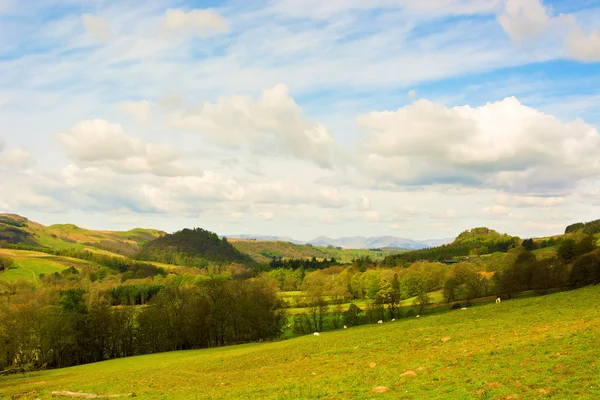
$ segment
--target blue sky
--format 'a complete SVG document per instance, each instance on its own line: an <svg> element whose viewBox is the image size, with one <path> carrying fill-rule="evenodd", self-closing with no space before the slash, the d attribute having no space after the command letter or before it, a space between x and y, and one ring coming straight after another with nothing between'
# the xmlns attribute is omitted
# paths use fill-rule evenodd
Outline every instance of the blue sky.
<svg viewBox="0 0 600 400"><path fill-rule="evenodd" d="M306 239L321 235L393 235L419 239L449 237L469 228L483 225L525 237L560 233L568 223L600 218L600 135L600 1L480 0L374 0L185 1L31 0L0 0L0 212L17 212L44 223L72 222L88 228L121 229L144 226L171 231L196 225L223 234L271 234Z"/></svg>

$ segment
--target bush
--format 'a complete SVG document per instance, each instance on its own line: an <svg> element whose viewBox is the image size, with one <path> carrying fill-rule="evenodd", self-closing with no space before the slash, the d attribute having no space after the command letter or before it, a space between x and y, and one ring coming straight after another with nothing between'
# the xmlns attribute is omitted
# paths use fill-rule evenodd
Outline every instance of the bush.
<svg viewBox="0 0 600 400"><path fill-rule="evenodd" d="M462 308L462 305L459 303L455 303L451 306L451 310L454 310Z"/></svg>
<svg viewBox="0 0 600 400"><path fill-rule="evenodd" d="M10 269L15 268L15 263L13 259L12 258L0 255L0 271L2 271Z"/></svg>

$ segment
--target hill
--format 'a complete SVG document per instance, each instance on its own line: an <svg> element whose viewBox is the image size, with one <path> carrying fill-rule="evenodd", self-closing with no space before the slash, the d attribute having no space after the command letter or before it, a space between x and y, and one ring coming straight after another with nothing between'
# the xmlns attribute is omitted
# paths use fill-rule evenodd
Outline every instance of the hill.
<svg viewBox="0 0 600 400"><path fill-rule="evenodd" d="M600 398L600 376L597 372L597 333L600 328L600 287L592 286L570 292L508 301L416 319L357 327L272 343L252 344L202 350L182 351L119 359L75 367L0 378L0 393L10 398L51 398L51 392L57 390L103 394L134 393L144 399L184 399L195 398L218 399L293 399L326 398L439 399L476 398L493 399L582 398L591 399ZM380 386L381 395L373 391Z"/></svg>
<svg viewBox="0 0 600 400"><path fill-rule="evenodd" d="M577 223L567 226L565 230L565 234L577 232L582 232L586 234L592 234L592 235L600 233L600 219L592 221L581 223Z"/></svg>
<svg viewBox="0 0 600 400"><path fill-rule="evenodd" d="M522 239L505 234L501 234L494 230L484 227L480 227L464 231L451 243L435 247L413 251L397 255L388 256L384 261L386 265L396 265L401 262L423 260L435 260L442 261L464 256L490 254L496 252L505 252L509 249L519 245Z"/></svg>
<svg viewBox="0 0 600 400"><path fill-rule="evenodd" d="M105 231L85 229L72 224L57 224L49 226L45 226L21 216L14 214L0 214L0 243L17 244L29 246L47 247L56 249L73 248L82 250L89 247L129 256L135 255L146 242L153 240L165 234L165 232L159 230L138 228L127 231Z"/></svg>
<svg viewBox="0 0 600 400"><path fill-rule="evenodd" d="M364 249L338 249L331 246L325 247L307 244L294 244L289 242L279 241L265 241L242 239L235 239L229 239L231 244L241 252L247 254L258 263L267 263L274 257L281 257L285 259L309 259L314 257L317 259L328 259L335 258L337 261L345 263L361 257L369 257L374 260L382 260L386 255L399 253L406 250L394 248L386 248L374 250Z"/></svg>
<svg viewBox="0 0 600 400"><path fill-rule="evenodd" d="M220 239L217 234L200 228L193 229L184 229L175 233L162 236L145 244L137 257L141 260L154 261L170 264L200 267L204 267L211 263L228 263L253 264L254 262L250 256L242 253L228 242L226 238Z"/></svg>

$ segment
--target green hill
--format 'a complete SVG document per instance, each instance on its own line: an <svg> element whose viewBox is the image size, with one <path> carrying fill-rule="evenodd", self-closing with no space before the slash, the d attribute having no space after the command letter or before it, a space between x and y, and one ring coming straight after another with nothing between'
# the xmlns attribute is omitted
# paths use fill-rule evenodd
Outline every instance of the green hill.
<svg viewBox="0 0 600 400"><path fill-rule="evenodd" d="M501 234L494 230L484 227L480 227L464 231L451 243L436 247L412 251L401 254L388 256L383 263L387 265L396 265L403 262L410 262L420 260L436 260L440 261L473 255L477 255L490 254L496 252L505 252L509 249L519 245L521 241L520 238L511 236L506 234Z"/></svg>
<svg viewBox="0 0 600 400"><path fill-rule="evenodd" d="M105 395L131 393L145 399L330 399L360 398L403 399L542 399L600 398L600 375L598 371L598 332L600 328L600 286L545 296L514 300L415 319L364 326L277 342L158 354L120 359L63 369L0 377L0 393L9 398L50 399L52 391L65 390Z"/></svg>
<svg viewBox="0 0 600 400"><path fill-rule="evenodd" d="M58 249L72 248L82 250L88 248L92 250L103 250L131 257L138 253L142 245L165 234L161 230L137 228L129 231L104 231L84 229L72 224L57 224L49 226L45 226L21 216L14 214L0 214L0 245L4 243L15 245L46 247Z"/></svg>
<svg viewBox="0 0 600 400"><path fill-rule="evenodd" d="M385 255L404 252L404 249L383 249L379 250L359 249L340 249L332 247L323 247L307 244L303 245L280 241L263 241L244 239L229 239L230 243L241 252L247 254L259 263L267 263L274 257L281 257L285 259L309 259L313 257L317 259L329 259L334 258L340 262L350 262L354 259L368 256L374 260L378 260L383 259Z"/></svg>
<svg viewBox="0 0 600 400"><path fill-rule="evenodd" d="M592 235L600 233L600 219L592 221L581 223L577 223L567 226L565 230L565 234L577 232L582 232L586 234L590 234Z"/></svg>
<svg viewBox="0 0 600 400"><path fill-rule="evenodd" d="M200 228L193 229L184 229L175 233L165 235L145 244L137 257L142 260L153 261L170 264L200 267L204 267L211 263L230 263L251 264L255 263L250 256L242 253L228 242L227 239L220 239L217 234Z"/></svg>

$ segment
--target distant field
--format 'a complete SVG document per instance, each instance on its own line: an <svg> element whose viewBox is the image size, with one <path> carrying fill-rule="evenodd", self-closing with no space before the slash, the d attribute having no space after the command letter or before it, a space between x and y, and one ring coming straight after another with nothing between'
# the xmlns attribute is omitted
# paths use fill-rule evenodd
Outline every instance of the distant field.
<svg viewBox="0 0 600 400"><path fill-rule="evenodd" d="M354 304L363 310L371 300L353 300L351 301L340 304L343 310L347 310L350 304ZM443 303L443 294L441 290L439 291L431 292L429 293L432 303ZM289 315L295 315L307 312L309 308L301 307L291 307L286 310ZM281 292L288 295L283 297L289 304L293 306L293 296L289 296L289 293L300 293L295 296L301 296L303 292ZM415 297L414 297L401 301L400 306L410 306L414 304ZM328 311L332 311L338 305L333 304L328 306Z"/></svg>
<svg viewBox="0 0 600 400"><path fill-rule="evenodd" d="M81 268L87 265L95 265L87 261L66 257L54 256L39 252L5 249L0 249L0 254L13 258L17 267L0 273L0 280L9 282L20 281L24 281L37 282L39 278L40 274L49 274L63 270L72 266L76 268Z"/></svg>
<svg viewBox="0 0 600 400"><path fill-rule="evenodd" d="M600 285L569 292L509 301L420 318L322 333L320 337L309 336L273 343L253 344L201 350L166 353L116 360L64 369L0 378L0 393L7 398L49 399L53 390L66 390L102 394L136 393L139 398L148 399L467 399L475 398L488 399L600 399L600 360L598 338L600 327ZM376 394L371 391L380 385L386 393Z"/></svg>

